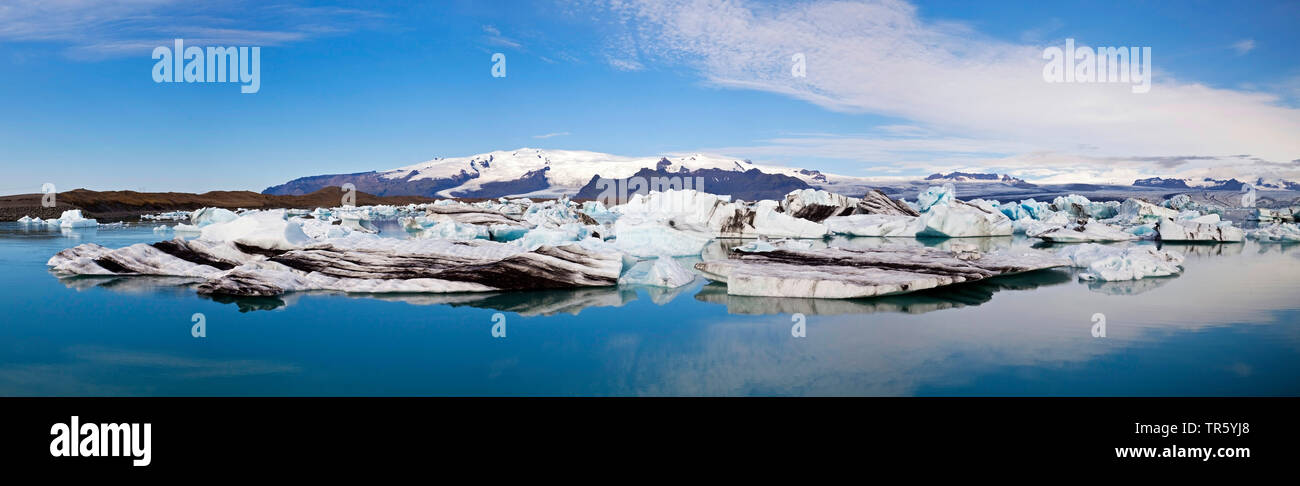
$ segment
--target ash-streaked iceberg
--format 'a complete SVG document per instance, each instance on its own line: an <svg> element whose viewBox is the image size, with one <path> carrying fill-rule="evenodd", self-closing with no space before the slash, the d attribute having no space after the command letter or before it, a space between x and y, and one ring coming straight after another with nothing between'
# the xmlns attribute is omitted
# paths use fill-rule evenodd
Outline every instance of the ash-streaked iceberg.
<svg viewBox="0 0 1300 486"><path fill-rule="evenodd" d="M654 220L670 228L711 238L823 238L827 233L826 226L820 223L794 217L781 211L778 202L770 200L759 201L754 203L732 202L719 196L692 190L669 190L646 195L636 194L629 202L613 209L621 214L620 218L632 216L645 221Z"/></svg>
<svg viewBox="0 0 1300 486"><path fill-rule="evenodd" d="M767 249L763 251L733 251L727 259L705 261L695 265L706 278L727 284L727 292L731 295L846 299L896 294L928 289L951 284L1068 265L1068 261L1045 252L1030 250L996 252L985 254L968 249L949 251L920 247L882 247L860 250L829 248L819 250Z"/></svg>
<svg viewBox="0 0 1300 486"><path fill-rule="evenodd" d="M1244 232L1227 221L1220 221L1217 215L1212 214L1206 216L1189 219L1177 219L1170 217L1162 217L1156 227L1159 239L1163 241L1209 242L1239 242L1244 240Z"/></svg>
<svg viewBox="0 0 1300 486"><path fill-rule="evenodd" d="M1040 231L1027 231L1026 236L1035 237L1051 242L1066 243L1091 242L1108 242L1127 241L1139 239L1139 236L1114 226L1095 221L1085 221L1074 224L1069 224Z"/></svg>
<svg viewBox="0 0 1300 486"><path fill-rule="evenodd" d="M778 203L782 212L794 217L815 222L822 222L831 217L844 217L852 215L877 215L918 216L917 212L906 205L889 197L878 190L869 191L863 198L851 197L815 189L794 190Z"/></svg>

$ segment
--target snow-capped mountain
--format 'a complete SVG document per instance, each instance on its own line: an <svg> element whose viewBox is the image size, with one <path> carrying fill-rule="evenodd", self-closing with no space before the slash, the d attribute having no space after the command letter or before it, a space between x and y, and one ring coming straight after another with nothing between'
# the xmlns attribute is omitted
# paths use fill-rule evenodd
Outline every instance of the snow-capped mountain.
<svg viewBox="0 0 1300 486"><path fill-rule="evenodd" d="M872 185L870 179L827 174L814 170L757 164L744 160L713 155L698 154L655 157L629 157L586 151L521 148L510 151L497 151L465 157L439 158L393 170L303 177L265 190L264 194L287 195L307 194L325 187L353 183L359 191L381 196L412 195L443 197L483 197L518 196L551 197L563 194L574 195L596 178L625 179L647 169L654 173L695 177L708 174L711 180L737 187L745 186L752 193L768 187L779 197L790 190L812 187L839 191L852 194L865 192ZM724 172L727 177L717 177Z"/></svg>
<svg viewBox="0 0 1300 486"><path fill-rule="evenodd" d="M1233 191L1241 190L1244 186L1249 185L1259 189L1294 190L1300 190L1300 183L1275 178L1271 179L1257 178L1253 181L1241 181L1234 178L1225 180L1220 179L1204 178L1197 179L1193 178L1166 178L1155 177L1135 180L1133 185L1140 187L1154 187L1178 189L1222 190Z"/></svg>
<svg viewBox="0 0 1300 486"><path fill-rule="evenodd" d="M925 178L926 181L946 182L999 182L1014 185L1032 187L1033 185L1026 182L1025 180L1004 174L1000 175L995 173L970 173L957 171L948 174L940 173L935 173L930 175Z"/></svg>

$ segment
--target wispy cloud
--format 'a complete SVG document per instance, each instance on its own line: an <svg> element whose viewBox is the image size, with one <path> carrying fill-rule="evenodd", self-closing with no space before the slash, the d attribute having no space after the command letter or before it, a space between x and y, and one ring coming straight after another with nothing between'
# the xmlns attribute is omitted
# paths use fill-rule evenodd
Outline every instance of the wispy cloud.
<svg viewBox="0 0 1300 486"><path fill-rule="evenodd" d="M75 59L97 59L146 52L175 38L182 38L201 44L275 46L382 25L386 15L358 9L275 4L268 5L244 1L191 3L177 0L14 0L0 7L0 41L19 43L46 43L64 46L66 54Z"/></svg>
<svg viewBox="0 0 1300 486"><path fill-rule="evenodd" d="M1231 47L1239 54L1237 55L1243 55L1255 49L1256 45L1255 41L1252 39L1244 39L1234 43Z"/></svg>
<svg viewBox="0 0 1300 486"><path fill-rule="evenodd" d="M562 136L566 136L570 135L570 132L555 132L553 133L549 133L538 135L531 136L536 139L547 139Z"/></svg>
<svg viewBox="0 0 1300 486"><path fill-rule="evenodd" d="M498 28L492 25L485 25L481 27L486 36L484 41L490 45L500 47L505 47L514 49L518 49L522 48L522 44L514 39L504 36Z"/></svg>
<svg viewBox="0 0 1300 486"><path fill-rule="evenodd" d="M609 56L606 59L607 63L612 67L621 71L640 71L644 69L644 65L635 59L621 58Z"/></svg>
<svg viewBox="0 0 1300 486"><path fill-rule="evenodd" d="M1049 84L1042 79L1044 45L998 41L965 24L923 20L912 4L899 0L853 2L823 1L773 4L736 0L628 0L607 4L613 22L623 22L625 29L608 36L609 49L627 55L610 61L639 66L653 62L692 68L709 84L729 88L765 91L804 100L833 111L884 115L910 121L906 124L945 135L903 140L883 134L834 138L769 141L756 147L732 147L756 153L798 149L804 154L837 153L855 160L867 157L934 165L936 153L941 159L999 162L1028 168L1027 161L1056 170L1099 164L1089 174L1106 174L1107 163L1134 172L1182 154L1251 154L1265 161L1290 161L1300 154L1300 110L1286 106L1278 93L1214 88L1177 79L1159 65L1160 52L1154 52L1154 82L1150 93L1134 95L1127 84ZM805 53L807 77L791 76L791 53ZM1244 172L1261 170L1258 164L1228 157L1215 160ZM947 143L968 144L968 149L939 151ZM1181 170L1201 170L1190 162L1174 166ZM1135 166L1121 164L1116 157L1131 161ZM919 151L897 150L913 146Z"/></svg>

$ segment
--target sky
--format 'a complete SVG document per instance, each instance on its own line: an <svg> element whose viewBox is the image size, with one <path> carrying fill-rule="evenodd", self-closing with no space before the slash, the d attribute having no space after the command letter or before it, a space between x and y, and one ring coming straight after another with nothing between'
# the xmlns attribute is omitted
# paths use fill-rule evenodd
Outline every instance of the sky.
<svg viewBox="0 0 1300 486"><path fill-rule="evenodd" d="M956 170L1006 173L1036 182L1128 182L1141 177L1300 178L1300 2L956 1L537 0L533 1L366 2L109 0L0 0L0 194L37 193L44 182L68 189L169 191L260 190L299 176L391 169L427 160L526 147L597 151L633 157L703 152L862 177L909 177ZM155 83L153 51L180 38L189 46L260 47L260 90L242 94L238 83ZM1065 48L1066 38L1087 47L1150 47L1151 90L1135 94L1132 83L1049 82L1044 76L1045 48ZM505 56L505 76L493 77L497 53ZM802 55L802 76L795 76L796 54Z"/></svg>

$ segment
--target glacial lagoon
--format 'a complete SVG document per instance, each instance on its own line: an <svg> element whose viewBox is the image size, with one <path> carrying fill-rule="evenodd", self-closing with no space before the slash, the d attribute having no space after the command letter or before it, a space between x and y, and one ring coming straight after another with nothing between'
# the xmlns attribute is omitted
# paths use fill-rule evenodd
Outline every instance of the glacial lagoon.
<svg viewBox="0 0 1300 486"><path fill-rule="evenodd" d="M166 239L149 225L47 231L0 222L0 249L3 319L0 329L0 395L11 396L226 396L662 395L889 396L982 395L1297 396L1300 386L1300 245L1262 244L1164 245L1187 256L1182 276L1122 282L1080 282L1075 269L1057 269L1000 277L905 295L853 300L801 299L729 296L724 286L700 280L679 289L615 287L481 294L387 294L293 293L278 297L249 299L201 297L185 279L150 277L56 277L44 264L56 252L85 242L117 247ZM1032 246L1037 240L1018 237L961 239L985 249ZM859 239L835 239L836 245L921 244L942 247L952 241ZM207 337L192 338L193 315L202 314ZM1106 337L1093 337L1096 313L1104 316ZM791 335L800 313L807 336ZM505 337L492 337L492 327L504 321Z"/></svg>

